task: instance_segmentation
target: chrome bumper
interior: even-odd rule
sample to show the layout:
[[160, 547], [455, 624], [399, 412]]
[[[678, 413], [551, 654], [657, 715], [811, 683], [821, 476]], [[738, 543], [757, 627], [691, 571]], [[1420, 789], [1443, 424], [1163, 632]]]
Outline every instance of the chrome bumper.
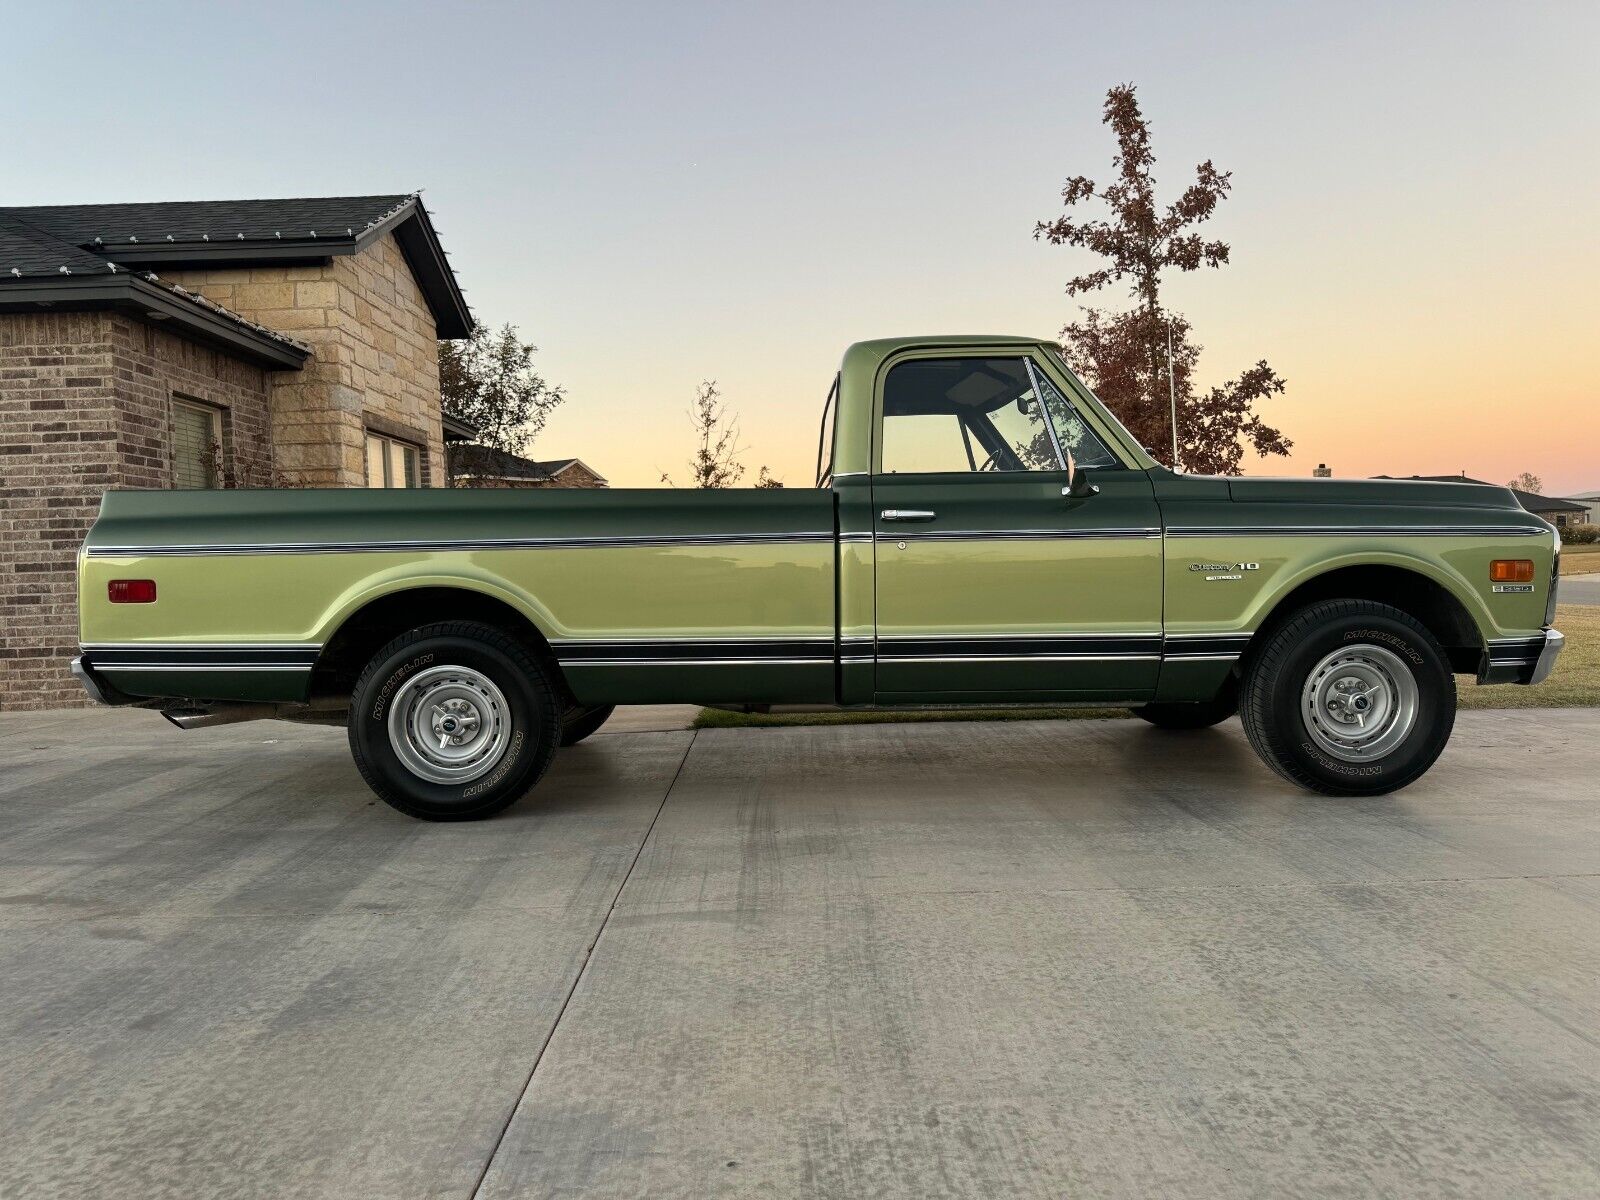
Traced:
[[1559, 631], [1552, 628], [1545, 631], [1544, 645], [1528, 677], [1524, 682], [1531, 685], [1541, 683], [1548, 677], [1565, 645], [1564, 635]]
[[72, 659], [70, 667], [72, 673], [79, 681], [92, 700], [101, 705], [120, 706], [129, 703], [129, 699], [105, 683], [80, 656]]

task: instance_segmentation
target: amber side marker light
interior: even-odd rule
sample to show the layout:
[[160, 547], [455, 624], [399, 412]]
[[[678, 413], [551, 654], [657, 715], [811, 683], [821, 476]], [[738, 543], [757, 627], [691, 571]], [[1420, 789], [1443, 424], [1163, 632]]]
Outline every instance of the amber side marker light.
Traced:
[[153, 603], [157, 597], [156, 581], [145, 579], [134, 579], [132, 580], [113, 580], [108, 583], [108, 598], [111, 603]]
[[1490, 565], [1490, 580], [1496, 583], [1521, 583], [1532, 582], [1534, 578], [1534, 564], [1532, 560], [1520, 559], [1522, 560], [1493, 560]]

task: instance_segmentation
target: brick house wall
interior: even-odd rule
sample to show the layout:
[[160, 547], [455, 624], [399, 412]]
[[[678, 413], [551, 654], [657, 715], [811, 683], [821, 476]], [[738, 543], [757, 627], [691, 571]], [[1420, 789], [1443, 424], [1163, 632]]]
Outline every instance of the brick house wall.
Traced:
[[393, 235], [387, 233], [358, 254], [335, 257], [326, 265], [162, 272], [163, 279], [200, 294], [235, 313], [313, 346], [313, 357], [301, 371], [273, 373], [269, 378], [275, 454], [280, 473], [289, 484], [321, 487], [366, 485], [365, 435], [368, 428], [418, 445], [425, 487], [445, 485], [435, 320]]
[[224, 479], [233, 486], [269, 486], [273, 477], [267, 370], [115, 313], [0, 314], [0, 630], [0, 711], [86, 704], [86, 696], [66, 669], [77, 642], [75, 558], [105, 489], [171, 487], [172, 402], [175, 395], [211, 406], [223, 412], [221, 462]]

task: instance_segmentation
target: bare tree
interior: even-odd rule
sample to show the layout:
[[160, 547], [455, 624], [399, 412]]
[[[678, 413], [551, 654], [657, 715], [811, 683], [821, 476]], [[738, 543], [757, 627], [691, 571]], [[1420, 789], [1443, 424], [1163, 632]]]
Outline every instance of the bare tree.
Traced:
[[[690, 463], [690, 486], [701, 489], [726, 489], [734, 487], [747, 471], [740, 458], [747, 448], [739, 443], [738, 417], [728, 410], [714, 379], [701, 382], [688, 414], [697, 436], [697, 447]], [[754, 486], [758, 488], [774, 488], [783, 486], [764, 465], [759, 468], [757, 481]], [[662, 473], [660, 481], [674, 487], [679, 486], [669, 473]]]
[[1540, 477], [1525, 471], [1507, 482], [1505, 486], [1534, 494], [1543, 494], [1543, 484]]

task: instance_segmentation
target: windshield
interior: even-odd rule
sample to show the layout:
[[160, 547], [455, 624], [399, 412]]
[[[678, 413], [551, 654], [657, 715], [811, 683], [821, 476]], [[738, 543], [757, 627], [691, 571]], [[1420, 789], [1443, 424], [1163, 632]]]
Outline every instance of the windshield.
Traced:
[[816, 487], [825, 487], [832, 473], [834, 444], [834, 423], [831, 418], [841, 382], [837, 374], [826, 399], [820, 427]]

